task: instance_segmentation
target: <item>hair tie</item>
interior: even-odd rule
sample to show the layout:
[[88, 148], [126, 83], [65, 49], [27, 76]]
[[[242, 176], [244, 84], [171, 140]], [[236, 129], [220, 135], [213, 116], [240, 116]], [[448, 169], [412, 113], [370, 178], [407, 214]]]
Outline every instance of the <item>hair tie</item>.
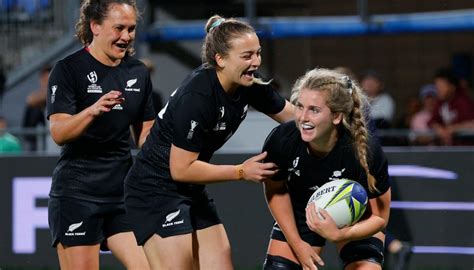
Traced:
[[226, 20], [223, 18], [219, 18], [221, 19], [216, 20], [211, 26], [209, 29], [209, 32], [218, 26]]
[[346, 85], [345, 85], [348, 90], [349, 94], [353, 95], [352, 94], [353, 83], [352, 81], [348, 76], [344, 76], [343, 75], [342, 80], [344, 80]]

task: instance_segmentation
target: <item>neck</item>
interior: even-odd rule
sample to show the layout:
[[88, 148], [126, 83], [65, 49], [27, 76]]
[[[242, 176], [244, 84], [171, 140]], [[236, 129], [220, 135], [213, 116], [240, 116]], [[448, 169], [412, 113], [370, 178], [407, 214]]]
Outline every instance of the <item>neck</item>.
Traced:
[[93, 41], [88, 47], [87, 47], [90, 54], [97, 60], [101, 63], [107, 66], [117, 66], [120, 64], [121, 60], [122, 59], [114, 59], [110, 57], [102, 50], [97, 49]]
[[331, 152], [335, 145], [336, 145], [338, 138], [338, 134], [337, 130], [333, 130], [326, 136], [321, 137], [323, 138], [316, 139], [308, 143], [308, 151], [313, 155], [318, 157], [322, 157], [326, 156], [329, 152]]
[[238, 86], [231, 82], [223, 73], [223, 72], [216, 69], [216, 72], [219, 82], [226, 93], [231, 96], [234, 94]]

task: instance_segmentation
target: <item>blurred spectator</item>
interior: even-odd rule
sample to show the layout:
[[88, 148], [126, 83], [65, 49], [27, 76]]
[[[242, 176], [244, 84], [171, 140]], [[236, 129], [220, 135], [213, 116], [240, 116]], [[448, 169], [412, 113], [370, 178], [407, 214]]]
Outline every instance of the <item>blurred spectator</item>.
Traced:
[[454, 141], [453, 134], [466, 131], [474, 132], [474, 103], [466, 93], [460, 89], [458, 81], [453, 72], [449, 69], [439, 69], [434, 76], [434, 80], [439, 100], [435, 107], [433, 116], [429, 122], [429, 126], [434, 129], [441, 142], [443, 145], [464, 144], [473, 144], [473, 140], [472, 135], [469, 143], [469, 140], [459, 138]]
[[[47, 65], [41, 69], [39, 76], [39, 88], [27, 96], [26, 100], [26, 104], [25, 111], [23, 116], [22, 127], [27, 128], [32, 128], [36, 127], [40, 125], [44, 127], [46, 122], [45, 115], [45, 111], [47, 92], [49, 74], [51, 70], [51, 66]], [[36, 151], [38, 146], [37, 135], [25, 135], [26, 148], [31, 151]]]
[[436, 103], [438, 99], [435, 85], [431, 84], [427, 84], [422, 86], [420, 90], [419, 97], [422, 107], [413, 117], [410, 122], [410, 130], [414, 132], [411, 136], [412, 143], [420, 145], [428, 145], [433, 143], [434, 137], [429, 133], [430, 129], [428, 124], [433, 115]]
[[21, 145], [19, 139], [7, 132], [7, 123], [6, 119], [2, 116], [0, 114], [0, 154], [11, 153], [20, 153], [21, 151]]
[[[158, 89], [154, 88], [153, 87], [152, 95], [152, 99], [155, 111], [158, 113], [162, 109], [163, 105], [163, 102], [160, 91]], [[150, 74], [150, 78], [152, 78], [155, 71], [155, 66], [151, 60], [147, 58], [144, 58], [140, 59], [147, 68]]]
[[395, 104], [392, 97], [388, 93], [384, 92], [384, 83], [380, 75], [376, 71], [370, 70], [363, 74], [362, 78], [360, 83], [362, 88], [368, 96], [370, 104], [370, 116], [373, 121], [376, 128], [379, 129], [383, 129], [390, 128], [392, 124], [395, 112]]
[[410, 129], [414, 131], [418, 131], [425, 132], [430, 129], [428, 123], [432, 116], [437, 100], [437, 96], [436, 89], [435, 85], [431, 84], [427, 84], [422, 86], [420, 90], [419, 97], [422, 105], [421, 110], [417, 112], [411, 120], [410, 125]]
[[349, 67], [343, 66], [337, 66], [339, 67], [335, 67], [333, 70], [339, 73], [347, 75], [350, 79], [359, 83], [357, 76], [354, 73]]
[[5, 90], [6, 78], [5, 72], [3, 64], [3, 59], [1, 55], [0, 56], [0, 110], [2, 109], [3, 99], [3, 95]]

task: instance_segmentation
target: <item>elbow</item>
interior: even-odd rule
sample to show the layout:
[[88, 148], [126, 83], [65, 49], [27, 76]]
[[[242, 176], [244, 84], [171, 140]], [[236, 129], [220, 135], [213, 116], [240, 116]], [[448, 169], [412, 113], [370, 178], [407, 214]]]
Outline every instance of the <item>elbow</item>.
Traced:
[[54, 128], [51, 125], [50, 132], [51, 137], [56, 144], [60, 146], [62, 146], [67, 143], [67, 142], [63, 136], [61, 136], [60, 132], [59, 132]]
[[179, 182], [187, 182], [184, 180], [186, 180], [184, 175], [183, 170], [178, 169], [174, 168], [173, 169], [171, 165], [170, 167], [170, 171], [171, 177], [174, 181]]

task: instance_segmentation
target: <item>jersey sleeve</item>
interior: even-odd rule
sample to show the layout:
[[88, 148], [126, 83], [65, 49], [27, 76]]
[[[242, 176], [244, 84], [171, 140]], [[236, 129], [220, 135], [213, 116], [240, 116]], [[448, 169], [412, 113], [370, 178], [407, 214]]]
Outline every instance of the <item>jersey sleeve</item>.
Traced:
[[369, 169], [371, 173], [376, 179], [376, 187], [378, 191], [372, 192], [368, 194], [369, 198], [373, 198], [378, 197], [384, 194], [390, 187], [389, 177], [388, 170], [388, 161], [385, 154], [377, 140], [372, 139], [370, 143], [370, 157], [368, 161], [369, 163]]
[[147, 76], [146, 89], [146, 94], [144, 98], [144, 100], [142, 108], [143, 112], [142, 111], [140, 122], [149, 121], [155, 119], [156, 115], [156, 114], [153, 103], [153, 98], [152, 94], [153, 90], [152, 82], [149, 76]]
[[[205, 144], [207, 137], [207, 133], [212, 130], [213, 124], [212, 108], [216, 107], [209, 104], [209, 98], [197, 93], [191, 92], [180, 97], [174, 110], [174, 117], [173, 144], [188, 151], [197, 152], [201, 152]], [[216, 124], [214, 120], [214, 125]]]
[[47, 100], [47, 114], [48, 120], [50, 115], [57, 113], [66, 113], [72, 115], [76, 114], [76, 98], [75, 87], [74, 83], [75, 81], [70, 71], [64, 63], [60, 61], [55, 66], [51, 72], [48, 83]]
[[257, 110], [263, 113], [268, 114], [276, 114], [282, 111], [285, 105], [285, 100], [272, 86], [268, 85], [264, 85], [254, 84], [250, 90], [249, 88], [249, 104]]
[[288, 179], [289, 172], [286, 167], [285, 159], [283, 154], [284, 152], [282, 148], [284, 146], [284, 142], [281, 139], [282, 132], [280, 127], [275, 127], [269, 134], [266, 139], [262, 148], [262, 152], [267, 152], [267, 156], [264, 162], [273, 162], [279, 167], [279, 171], [273, 176], [272, 175], [272, 180], [277, 181], [283, 181]]

